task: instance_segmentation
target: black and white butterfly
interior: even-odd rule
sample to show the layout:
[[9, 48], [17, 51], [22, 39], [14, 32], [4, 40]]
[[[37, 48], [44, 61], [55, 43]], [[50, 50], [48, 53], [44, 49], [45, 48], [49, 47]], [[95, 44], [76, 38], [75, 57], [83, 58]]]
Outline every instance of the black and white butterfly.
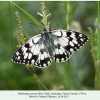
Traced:
[[46, 31], [48, 30], [44, 29], [43, 33], [39, 34], [35, 36], [34, 36], [21, 46], [15, 53], [12, 58], [12, 62], [13, 61], [17, 63], [27, 64], [31, 65], [30, 64], [35, 66], [39, 68], [43, 68], [49, 66], [51, 63], [53, 58], [55, 60], [53, 61], [60, 62], [64, 62], [68, 60], [73, 53], [79, 49], [88, 41], [88, 37], [85, 35], [79, 32], [74, 31], [70, 30], [65, 30], [61, 29], [50, 31]]

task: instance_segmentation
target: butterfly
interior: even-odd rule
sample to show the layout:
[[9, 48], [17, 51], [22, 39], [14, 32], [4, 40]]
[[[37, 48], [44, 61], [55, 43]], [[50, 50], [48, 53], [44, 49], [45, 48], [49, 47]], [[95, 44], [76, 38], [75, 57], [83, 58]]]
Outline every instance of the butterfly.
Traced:
[[12, 58], [12, 61], [17, 62], [15, 63], [26, 64], [33, 65], [39, 68], [44, 68], [50, 65], [52, 61], [53, 58], [55, 62], [64, 62], [68, 60], [73, 53], [79, 49], [88, 41], [88, 37], [86, 35], [79, 32], [74, 31], [70, 30], [66, 30], [60, 29], [56, 30], [48, 31], [45, 29], [44, 28], [43, 33], [41, 33], [37, 35], [36, 35], [31, 38], [18, 49], [15, 53]]

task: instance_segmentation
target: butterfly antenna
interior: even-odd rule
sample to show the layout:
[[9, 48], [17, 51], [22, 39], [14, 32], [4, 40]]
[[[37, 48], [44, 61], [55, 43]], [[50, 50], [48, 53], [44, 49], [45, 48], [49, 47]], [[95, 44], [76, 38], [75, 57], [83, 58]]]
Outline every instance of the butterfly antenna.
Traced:
[[54, 15], [54, 13], [50, 18], [48, 22], [50, 22]]
[[33, 24], [34, 25], [42, 28], [42, 27], [34, 23], [30, 23], [28, 24]]

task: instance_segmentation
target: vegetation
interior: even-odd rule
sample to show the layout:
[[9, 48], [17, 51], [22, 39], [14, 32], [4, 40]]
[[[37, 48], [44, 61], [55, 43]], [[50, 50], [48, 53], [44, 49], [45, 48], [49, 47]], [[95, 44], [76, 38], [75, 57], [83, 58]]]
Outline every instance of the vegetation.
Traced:
[[[0, 21], [0, 89], [3, 90], [95, 90], [93, 89], [99, 90], [100, 88], [100, 52], [99, 54], [100, 48], [100, 15], [100, 5], [99, 1], [97, 2], [90, 2], [84, 1], [79, 2], [79, 1], [75, 2], [75, 1], [71, 2], [55, 1], [50, 1], [44, 2], [44, 6], [43, 7], [43, 1], [41, 6], [40, 3], [42, 2], [34, 1], [6, 2], [0, 1], [0, 10], [1, 14]], [[42, 69], [37, 68], [33, 66], [29, 66], [20, 64], [17, 64], [11, 61], [12, 56], [19, 46], [21, 45], [27, 40], [31, 37], [41, 32], [43, 28], [46, 24], [45, 25], [43, 18], [39, 15], [43, 14], [43, 8], [41, 12], [41, 8], [46, 7], [45, 11], [47, 12], [45, 13], [50, 15], [44, 17], [47, 21], [46, 17], [47, 17], [49, 22], [52, 15], [54, 15], [47, 27], [48, 31], [49, 30], [53, 28], [58, 29], [69, 29], [81, 32], [85, 34], [89, 37], [89, 42], [85, 44], [82, 48], [75, 53], [73, 55], [67, 62], [62, 63], [58, 63], [53, 61], [51, 65], [49, 67]], [[28, 24], [33, 23], [37, 25]], [[38, 14], [36, 13], [39, 12]], [[42, 23], [41, 21], [42, 18]]]

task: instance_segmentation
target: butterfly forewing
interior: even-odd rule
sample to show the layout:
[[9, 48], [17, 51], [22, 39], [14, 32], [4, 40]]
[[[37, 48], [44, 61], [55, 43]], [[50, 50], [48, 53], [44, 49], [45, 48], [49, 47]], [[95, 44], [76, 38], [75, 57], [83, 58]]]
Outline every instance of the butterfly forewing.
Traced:
[[19, 48], [13, 56], [12, 59], [13, 61], [18, 63], [29, 64], [33, 63], [37, 60], [38, 56], [39, 50], [40, 49], [38, 44], [40, 44], [38, 42], [41, 37], [41, 34], [40, 34], [38, 35], [37, 35], [33, 37]]
[[60, 30], [55, 30], [51, 32], [52, 34], [57, 36], [58, 37], [54, 40], [56, 41], [55, 44], [55, 51], [54, 60], [58, 62], [63, 62], [67, 60], [69, 58], [70, 58], [71, 55], [81, 47], [88, 41], [88, 37], [85, 35], [81, 33], [69, 30], [64, 30], [58, 29]]

